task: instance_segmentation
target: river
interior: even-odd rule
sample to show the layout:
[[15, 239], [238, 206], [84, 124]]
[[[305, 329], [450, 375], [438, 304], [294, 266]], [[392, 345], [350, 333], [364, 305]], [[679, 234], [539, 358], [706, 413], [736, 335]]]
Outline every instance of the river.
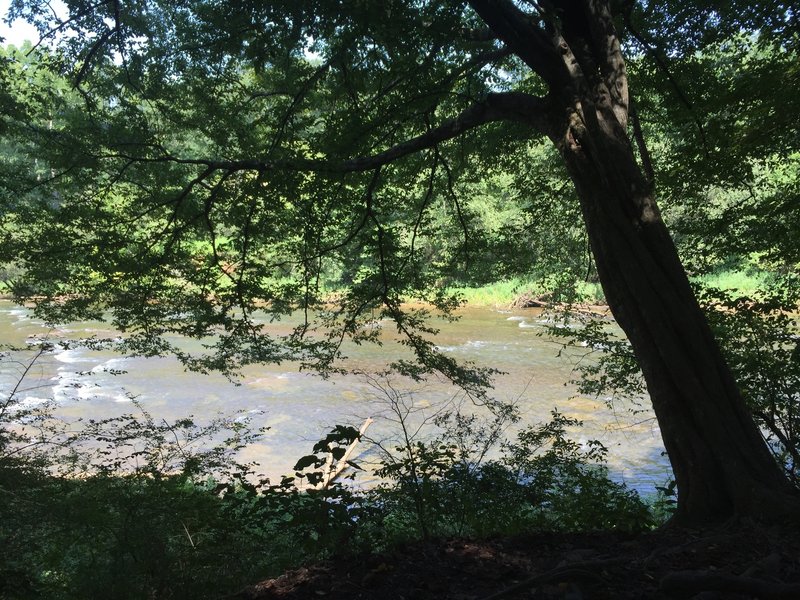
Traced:
[[[253, 427], [269, 427], [262, 439], [244, 449], [240, 459], [259, 462], [261, 471], [272, 478], [291, 472], [291, 466], [337, 423], [359, 426], [367, 416], [376, 420], [367, 433], [371, 438], [386, 440], [398, 434], [398, 427], [389, 420], [388, 402], [361, 377], [353, 375], [324, 378], [299, 371], [292, 364], [249, 366], [236, 384], [221, 376], [189, 373], [172, 357], [147, 358], [125, 357], [106, 351], [95, 351], [82, 348], [60, 348], [40, 358], [28, 374], [19, 397], [26, 407], [52, 398], [58, 415], [68, 420], [80, 417], [99, 419], [136, 411], [130, 400], [134, 398], [156, 419], [172, 420], [193, 415], [197, 422], [207, 421], [220, 413], [247, 415]], [[552, 409], [583, 421], [584, 426], [571, 432], [573, 439], [584, 443], [595, 438], [608, 448], [608, 465], [613, 477], [647, 494], [670, 477], [658, 428], [651, 411], [632, 415], [624, 411], [613, 413], [602, 400], [580, 396], [569, 382], [574, 376], [574, 365], [583, 353], [579, 351], [559, 353], [560, 345], [544, 337], [541, 311], [534, 309], [507, 311], [484, 308], [466, 308], [455, 323], [442, 322], [435, 341], [441, 350], [455, 357], [504, 371], [495, 378], [494, 398], [516, 402], [523, 420], [509, 430], [548, 420]], [[0, 300], [0, 344], [20, 346], [50, 331], [29, 310]], [[391, 383], [399, 390], [413, 392], [415, 422], [432, 415], [440, 406], [459, 401], [456, 389], [439, 381], [421, 387], [396, 379]], [[363, 370], [379, 371], [396, 356], [396, 345], [350, 347], [349, 356]], [[112, 337], [116, 335], [107, 324], [86, 322], [51, 330], [51, 341], [85, 336]], [[0, 363], [0, 389], [5, 399], [19, 377], [19, 361], [29, 360], [33, 352], [13, 352]], [[391, 323], [384, 324], [390, 338]], [[436, 433], [432, 426], [422, 432]]]

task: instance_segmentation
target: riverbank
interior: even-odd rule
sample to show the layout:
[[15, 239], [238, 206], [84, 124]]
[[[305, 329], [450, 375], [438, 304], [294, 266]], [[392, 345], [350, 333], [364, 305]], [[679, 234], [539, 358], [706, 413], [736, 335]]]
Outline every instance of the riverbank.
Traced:
[[585, 598], [613, 600], [687, 598], [800, 598], [800, 567], [796, 559], [800, 549], [797, 531], [778, 531], [742, 523], [716, 530], [669, 529], [636, 534], [613, 531], [566, 533], [540, 533], [487, 540], [453, 539], [414, 543], [388, 553], [341, 557], [299, 568], [246, 589], [231, 598], [236, 600], [299, 599], [322, 597], [333, 600], [380, 599], [393, 600], [408, 599], [496, 600], [502, 598], [580, 599]]
[[543, 280], [537, 281], [517, 279], [513, 279], [479, 287], [450, 287], [449, 292], [458, 294], [468, 306], [475, 307], [504, 308], [523, 308], [531, 306], [542, 306], [532, 304], [526, 305], [521, 301], [527, 298], [545, 299], [557, 302], [570, 301], [589, 304], [605, 304], [604, 296], [599, 284], [595, 283], [578, 282], [574, 289], [560, 289], [553, 281]]
[[[558, 303], [568, 302], [583, 306], [600, 307], [607, 306], [602, 288], [599, 283], [580, 281], [573, 284], [566, 284], [554, 278], [532, 279], [514, 278], [483, 286], [475, 287], [452, 287], [447, 291], [459, 294], [469, 307], [510, 308], [541, 307], [551, 302]], [[749, 297], [755, 295], [768, 284], [771, 276], [768, 272], [737, 269], [722, 269], [700, 276], [691, 277], [692, 281], [706, 287], [712, 287]]]
[[[498, 308], [502, 309], [515, 308], [538, 307], [551, 301], [557, 303], [569, 302], [587, 306], [606, 307], [605, 296], [599, 283], [582, 281], [566, 284], [554, 277], [534, 279], [517, 277], [482, 286], [468, 287], [454, 286], [447, 288], [447, 292], [458, 294], [463, 300], [466, 306], [477, 308]], [[721, 269], [712, 273], [692, 278], [694, 282], [747, 296], [754, 295], [769, 282], [770, 273], [738, 269]], [[0, 282], [0, 300], [14, 301], [6, 282]], [[338, 298], [340, 291], [330, 291], [329, 297], [332, 304]], [[526, 304], [526, 299], [534, 299], [538, 303]]]

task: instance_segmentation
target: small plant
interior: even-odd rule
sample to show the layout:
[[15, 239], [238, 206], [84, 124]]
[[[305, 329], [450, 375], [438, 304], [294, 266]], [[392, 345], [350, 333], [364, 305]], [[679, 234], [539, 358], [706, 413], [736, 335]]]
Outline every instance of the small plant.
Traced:
[[665, 523], [674, 515], [677, 508], [677, 494], [676, 481], [671, 479], [662, 486], [656, 486], [656, 490], [657, 494], [652, 503], [652, 508], [653, 518], [656, 523]]
[[[427, 402], [417, 400], [417, 392], [397, 389], [386, 375], [366, 379], [377, 395], [386, 402], [388, 417], [400, 432], [396, 439], [377, 443], [382, 455], [381, 464], [375, 474], [388, 481], [375, 490], [379, 502], [387, 508], [387, 516], [399, 538], [420, 536], [426, 538], [433, 536], [473, 533], [483, 527], [479, 524], [492, 516], [481, 503], [490, 496], [477, 494], [475, 484], [482, 478], [487, 456], [499, 443], [506, 428], [518, 418], [514, 405], [485, 399], [483, 405], [472, 407], [482, 415], [463, 412], [464, 402], [454, 399], [437, 409], [431, 409]], [[439, 431], [434, 435], [427, 434], [429, 430]]]
[[[294, 466], [296, 478], [307, 481], [307, 489], [317, 490], [327, 488], [341, 471], [347, 466], [359, 468], [356, 464], [348, 461], [348, 449], [354, 447], [363, 434], [352, 426], [337, 425], [321, 440], [315, 444], [311, 454], [300, 458]], [[366, 427], [372, 420], [368, 419], [365, 423]]]
[[605, 463], [606, 449], [598, 442], [589, 442], [585, 448], [568, 438], [568, 428], [580, 427], [581, 423], [554, 411], [549, 423], [524, 429], [513, 442], [503, 442], [503, 433], [510, 417], [500, 412], [488, 420], [455, 410], [438, 414], [432, 421], [442, 432], [428, 440], [420, 439], [418, 430], [386, 455], [377, 475], [389, 480], [375, 491], [389, 528], [398, 537], [464, 535], [486, 535], [536, 529], [564, 530], [603, 529], [640, 530], [653, 525], [649, 511], [636, 492], [610, 480]]

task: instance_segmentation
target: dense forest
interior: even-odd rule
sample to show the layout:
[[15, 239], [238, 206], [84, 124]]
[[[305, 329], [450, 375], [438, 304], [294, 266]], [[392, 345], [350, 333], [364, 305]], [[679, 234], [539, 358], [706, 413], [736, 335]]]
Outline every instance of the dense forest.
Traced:
[[[347, 345], [386, 344], [377, 322], [391, 322], [399, 340], [396, 360], [368, 378], [397, 407], [403, 392], [387, 382], [445, 378], [466, 394], [481, 415], [442, 413], [435, 436], [385, 452], [380, 484], [366, 490], [328, 481], [327, 472], [338, 460], [345, 466], [359, 430], [337, 425], [281, 483], [255, 479], [254, 465], [237, 463], [237, 452], [258, 434], [240, 422], [159, 422], [146, 411], [68, 431], [46, 410], [22, 409], [17, 389], [6, 391], [0, 407], [0, 580], [4, 598], [218, 597], [310, 560], [394, 549], [410, 541], [557, 531], [645, 532], [660, 527], [797, 527], [800, 502], [800, 348], [796, 320], [800, 295], [799, 15], [790, 3], [441, 0], [243, 2], [72, 0], [55, 9], [40, 0], [16, 0], [7, 16], [36, 24], [41, 39], [0, 50], [0, 260], [4, 293], [50, 323], [106, 319], [122, 336], [71, 342], [143, 356], [175, 355], [187, 369], [236, 376], [246, 366], [290, 361], [323, 377], [348, 372]], [[652, 403], [675, 478], [648, 500], [608, 477], [602, 444], [579, 445], [567, 433], [579, 424], [561, 414], [502, 439], [515, 408], [491, 397], [492, 370], [457, 361], [436, 346], [437, 320], [457, 318], [462, 303], [484, 289], [539, 296], [554, 316], [551, 338], [598, 351], [578, 372], [578, 389], [632, 410], [644, 399]], [[753, 584], [751, 596], [791, 597], [797, 566], [770, 581], [690, 579], [719, 592]], [[585, 302], [606, 303], [627, 339], [578, 306]], [[284, 335], [271, 334], [267, 322], [301, 313], [300, 324]], [[203, 438], [217, 441], [189, 454], [180, 440]], [[44, 341], [27, 349], [30, 362], [53, 349]], [[188, 353], [180, 338], [202, 339], [204, 351]]]

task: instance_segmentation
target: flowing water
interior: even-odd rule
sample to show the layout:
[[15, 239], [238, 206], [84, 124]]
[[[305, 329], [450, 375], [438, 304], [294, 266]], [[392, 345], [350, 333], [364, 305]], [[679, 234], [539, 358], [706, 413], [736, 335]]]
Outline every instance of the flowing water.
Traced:
[[[366, 417], [376, 418], [368, 433], [372, 438], [386, 440], [398, 434], [398, 426], [391, 421], [388, 400], [358, 375], [338, 376], [327, 379], [301, 372], [292, 364], [247, 367], [237, 385], [219, 375], [188, 374], [174, 358], [128, 358], [104, 351], [59, 347], [52, 353], [39, 358], [25, 378], [19, 397], [25, 407], [54, 399], [58, 415], [68, 419], [80, 417], [99, 419], [136, 411], [132, 397], [157, 419], [171, 420], [193, 415], [198, 423], [209, 420], [220, 413], [247, 415], [254, 427], [270, 427], [262, 439], [244, 450], [241, 459], [258, 461], [262, 471], [273, 478], [291, 472], [292, 465], [337, 423], [359, 426]], [[569, 380], [575, 378], [574, 365], [586, 352], [559, 352], [561, 345], [543, 336], [542, 312], [532, 309], [509, 312], [482, 308], [463, 309], [456, 323], [440, 322], [436, 343], [440, 349], [456, 358], [495, 368], [505, 373], [496, 377], [493, 397], [517, 403], [523, 420], [517, 427], [548, 420], [552, 409], [584, 421], [584, 426], [571, 432], [573, 439], [583, 443], [596, 438], [609, 449], [608, 462], [613, 477], [647, 494], [667, 480], [669, 473], [658, 428], [650, 411], [633, 416], [624, 411], [613, 413], [601, 400], [578, 395]], [[22, 346], [49, 331], [45, 324], [32, 317], [29, 310], [0, 301], [0, 344]], [[413, 391], [414, 420], [417, 424], [440, 408], [459, 399], [455, 389], [441, 382], [416, 387], [396, 379], [390, 383], [401, 391]], [[350, 359], [364, 371], [378, 371], [397, 357], [397, 345], [349, 347]], [[85, 336], [112, 337], [117, 334], [104, 323], [79, 323], [50, 331], [51, 341]], [[0, 363], [0, 390], [4, 399], [20, 377], [20, 365], [34, 353], [14, 352]], [[392, 338], [391, 323], [384, 323], [387, 340]], [[436, 433], [431, 425], [423, 433]]]

